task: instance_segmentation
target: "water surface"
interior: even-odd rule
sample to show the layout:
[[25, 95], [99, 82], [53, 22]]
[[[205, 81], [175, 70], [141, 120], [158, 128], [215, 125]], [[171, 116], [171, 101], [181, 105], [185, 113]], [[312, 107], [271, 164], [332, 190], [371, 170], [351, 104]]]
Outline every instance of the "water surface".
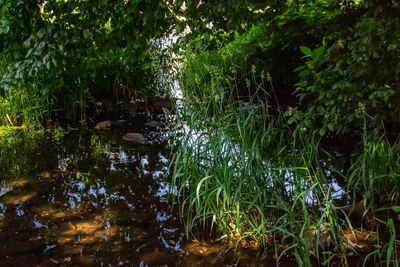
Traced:
[[[183, 227], [175, 211], [171, 209], [168, 199], [169, 186], [168, 179], [168, 169], [171, 154], [170, 147], [171, 134], [167, 128], [155, 129], [144, 126], [145, 122], [155, 119], [167, 125], [166, 116], [143, 113], [128, 121], [125, 127], [117, 127], [110, 130], [101, 132], [90, 129], [71, 130], [65, 134], [63, 141], [58, 143], [50, 139], [43, 143], [41, 149], [32, 154], [21, 150], [18, 162], [13, 165], [8, 173], [4, 173], [0, 186], [0, 266], [27, 265], [51, 266], [62, 265], [96, 265], [100, 266], [135, 265], [180, 265], [187, 253], [184, 248], [186, 240]], [[128, 132], [140, 132], [146, 137], [148, 144], [142, 145], [125, 141], [121, 138]]]

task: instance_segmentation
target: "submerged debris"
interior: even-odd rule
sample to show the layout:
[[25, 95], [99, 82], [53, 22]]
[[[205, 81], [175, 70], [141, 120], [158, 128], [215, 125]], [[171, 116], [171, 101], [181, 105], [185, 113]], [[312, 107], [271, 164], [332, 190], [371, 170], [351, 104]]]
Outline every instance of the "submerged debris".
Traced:
[[152, 121], [146, 123], [143, 125], [157, 129], [161, 127], [162, 127], [162, 123], [157, 121], [152, 120]]
[[309, 245], [310, 249], [314, 250], [318, 246], [324, 248], [322, 249], [327, 249], [331, 246], [333, 242], [331, 234], [331, 229], [329, 225], [327, 224], [322, 224], [322, 225], [318, 227], [315, 229], [311, 229], [307, 231], [306, 232], [306, 237], [309, 241]]
[[377, 236], [376, 232], [372, 231], [365, 230], [356, 230], [352, 231], [349, 229], [343, 230], [348, 244], [344, 244], [350, 248], [350, 246], [355, 249], [356, 249], [364, 251], [368, 251], [373, 245], [376, 241]]
[[110, 120], [106, 120], [106, 121], [99, 122], [95, 127], [96, 130], [107, 130], [111, 128], [111, 122]]
[[128, 133], [124, 135], [122, 139], [126, 141], [128, 141], [137, 144], [146, 144], [146, 142], [147, 142], [145, 138], [142, 134], [138, 133]]
[[44, 179], [50, 179], [51, 177], [51, 173], [48, 171], [44, 171], [39, 175]]

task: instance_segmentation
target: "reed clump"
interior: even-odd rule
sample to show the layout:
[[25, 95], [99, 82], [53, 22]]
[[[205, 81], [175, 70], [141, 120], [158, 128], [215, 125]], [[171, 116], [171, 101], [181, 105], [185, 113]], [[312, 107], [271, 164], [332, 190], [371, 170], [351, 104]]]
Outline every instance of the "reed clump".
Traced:
[[[399, 163], [398, 143], [392, 144], [383, 137], [373, 140], [365, 133], [360, 143], [346, 159], [350, 166], [342, 170], [335, 165], [336, 159], [329, 150], [322, 145], [323, 136], [309, 126], [289, 124], [283, 108], [274, 96], [273, 82], [268, 74], [258, 73], [254, 66], [251, 79], [247, 79], [248, 94], [242, 94], [235, 78], [227, 79], [219, 68], [210, 68], [206, 76], [193, 76], [195, 80], [191, 83], [183, 82], [182, 86], [186, 103], [178, 113], [179, 134], [184, 139], [176, 144], [177, 152], [171, 167], [173, 171], [172, 188], [178, 188], [179, 195], [172, 200], [178, 204], [189, 236], [195, 227], [202, 226], [209, 230], [216, 229], [219, 237], [235, 248], [239, 247], [266, 252], [278, 261], [285, 255], [292, 255], [300, 266], [310, 266], [316, 263], [324, 265], [337, 262], [347, 265], [352, 256], [361, 252], [365, 259], [364, 264], [372, 262], [398, 262], [397, 248], [399, 242], [393, 229], [389, 231], [391, 223], [398, 222], [394, 209], [398, 204]], [[361, 216], [355, 219], [348, 211], [361, 198]], [[344, 208], [338, 205], [345, 203]]]

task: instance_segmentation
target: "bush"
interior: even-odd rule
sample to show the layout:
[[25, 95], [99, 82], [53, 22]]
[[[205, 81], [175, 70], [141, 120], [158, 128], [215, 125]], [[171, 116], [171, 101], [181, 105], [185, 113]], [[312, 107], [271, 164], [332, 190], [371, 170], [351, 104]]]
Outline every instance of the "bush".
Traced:
[[[368, 116], [368, 129], [381, 129], [383, 125], [398, 124], [400, 116], [399, 102], [400, 42], [398, 37], [400, 33], [400, 23], [398, 19], [400, 12], [398, 3], [381, 1], [375, 4], [369, 1], [348, 1], [346, 5], [331, 1], [297, 1], [286, 3], [285, 8], [279, 12], [265, 11], [265, 17], [273, 17], [268, 21], [262, 22], [250, 28], [243, 34], [236, 34], [235, 39], [219, 48], [196, 50], [185, 56], [182, 86], [189, 99], [195, 97], [202, 99], [205, 95], [214, 94], [210, 72], [218, 71], [222, 77], [219, 81], [227, 84], [226, 88], [232, 88], [228, 85], [233, 79], [237, 82], [235, 86], [240, 95], [254, 95], [257, 90], [253, 82], [252, 71], [254, 65], [258, 71], [257, 75], [270, 74], [281, 105], [300, 108], [295, 112], [289, 112], [293, 118], [289, 121], [300, 123], [305, 119], [309, 120], [308, 127], [318, 131], [322, 136], [329, 131], [341, 133], [352, 131], [360, 131], [363, 125], [363, 114]], [[251, 81], [251, 90], [246, 89]], [[225, 89], [225, 93], [232, 93]]]
[[329, 130], [335, 130], [339, 132], [347, 132], [352, 129], [361, 128], [363, 121], [363, 114], [367, 114], [369, 123], [368, 128], [382, 127], [382, 121], [399, 123], [400, 114], [399, 96], [400, 68], [400, 41], [398, 37], [400, 33], [400, 23], [397, 16], [400, 10], [396, 4], [381, 10], [382, 6], [376, 6], [363, 12], [355, 23], [331, 36], [332, 40], [327, 45], [326, 53], [317, 56], [307, 51], [303, 51], [308, 58], [305, 68], [300, 71], [300, 81], [298, 89], [302, 98], [306, 97], [310, 102], [310, 108], [318, 119], [322, 118], [330, 124]]
[[171, 15], [165, 2], [134, 1], [91, 3], [79, 0], [69, 1], [35, 1], [21, 0], [19, 1], [0, 1], [0, 8], [0, 87], [1, 94], [10, 104], [6, 113], [1, 113], [0, 117], [7, 115], [16, 123], [50, 118], [55, 110], [62, 110], [65, 116], [72, 119], [79, 116], [85, 120], [85, 112], [93, 96], [111, 96], [117, 92], [146, 98], [156, 94], [153, 83], [149, 50], [151, 46], [150, 39], [162, 36], [169, 31]]

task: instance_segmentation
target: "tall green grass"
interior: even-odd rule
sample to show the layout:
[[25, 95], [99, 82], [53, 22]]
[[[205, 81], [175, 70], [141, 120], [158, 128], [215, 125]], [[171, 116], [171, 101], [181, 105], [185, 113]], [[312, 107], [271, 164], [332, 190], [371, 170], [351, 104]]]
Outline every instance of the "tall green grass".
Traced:
[[[186, 104], [178, 114], [181, 124], [184, 138], [177, 143], [177, 153], [174, 159], [172, 185], [178, 189], [178, 198], [174, 199], [178, 204], [185, 221], [187, 235], [191, 234], [193, 229], [201, 225], [218, 229], [221, 236], [238, 246], [258, 248], [261, 243], [268, 253], [274, 253], [278, 260], [285, 254], [292, 254], [300, 266], [312, 266], [312, 258], [323, 265], [328, 265], [333, 261], [348, 265], [348, 255], [354, 255], [357, 251], [349, 243], [345, 236], [344, 229], [350, 229], [355, 235], [355, 230], [351, 218], [339, 219], [343, 210], [336, 208], [330, 183], [335, 169], [323, 163], [322, 158], [331, 155], [320, 146], [321, 136], [312, 129], [308, 129], [290, 127], [279, 104], [274, 96], [273, 84], [269, 76], [252, 68], [252, 76], [246, 80], [248, 95], [240, 95], [235, 78], [224, 77], [224, 72], [216, 67], [210, 67], [206, 76], [195, 77], [194, 83], [184, 83], [183, 88]], [[398, 161], [397, 144], [393, 145], [381, 139], [377, 143], [369, 142], [366, 136], [361, 151], [352, 156], [353, 161], [348, 173], [339, 172], [346, 184], [345, 188], [351, 197], [350, 203], [358, 197], [365, 197], [365, 203], [373, 204], [377, 195], [387, 193], [391, 200], [388, 205], [397, 205]], [[387, 246], [381, 246], [389, 240], [378, 240], [375, 245], [381, 255], [384, 251], [392, 255]], [[381, 157], [385, 163], [378, 161]]]

